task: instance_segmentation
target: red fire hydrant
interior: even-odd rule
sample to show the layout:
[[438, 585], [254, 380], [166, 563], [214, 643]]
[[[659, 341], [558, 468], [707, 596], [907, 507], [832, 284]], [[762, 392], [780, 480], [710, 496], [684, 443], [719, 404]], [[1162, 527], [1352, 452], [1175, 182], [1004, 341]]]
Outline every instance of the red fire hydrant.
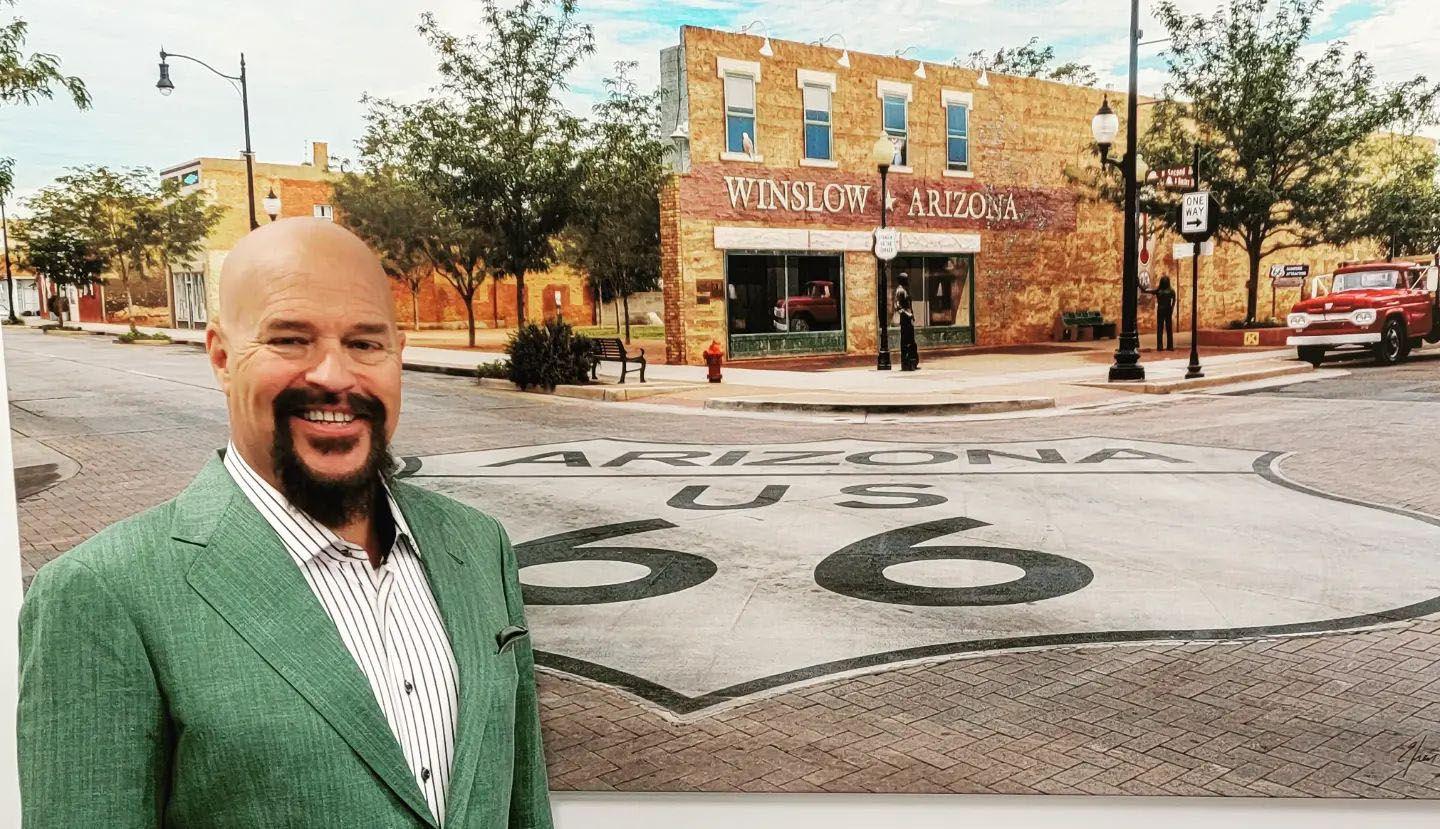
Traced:
[[709, 382], [714, 383], [721, 382], [721, 368], [723, 360], [723, 352], [717, 341], [713, 340], [711, 344], [707, 350], [702, 353], [708, 368], [707, 378]]

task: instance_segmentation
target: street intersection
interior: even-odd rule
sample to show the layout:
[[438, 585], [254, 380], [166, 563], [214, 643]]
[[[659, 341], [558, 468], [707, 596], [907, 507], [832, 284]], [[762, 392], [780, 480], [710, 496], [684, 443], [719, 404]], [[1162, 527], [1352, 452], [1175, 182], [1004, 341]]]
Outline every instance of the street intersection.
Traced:
[[[1433, 440], [1438, 362], [1423, 360], [1387, 370], [1359, 364], [1297, 384], [1148, 397], [1137, 405], [1032, 417], [891, 419], [887, 424], [750, 418], [484, 390], [466, 378], [409, 372], [397, 446], [408, 480], [463, 500], [500, 517], [517, 547], [536, 650], [552, 783], [558, 789], [1440, 796], [1440, 520], [1440, 452]], [[18, 471], [24, 575], [114, 521], [173, 496], [225, 440], [224, 402], [199, 351], [185, 346], [144, 349], [9, 329], [4, 333]]]

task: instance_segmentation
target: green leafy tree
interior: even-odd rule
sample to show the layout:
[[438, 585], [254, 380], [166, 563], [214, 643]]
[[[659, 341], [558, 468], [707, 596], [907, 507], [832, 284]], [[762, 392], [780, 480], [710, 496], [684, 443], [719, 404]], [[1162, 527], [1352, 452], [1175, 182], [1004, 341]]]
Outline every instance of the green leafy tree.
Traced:
[[1373, 139], [1371, 159], [1377, 170], [1358, 190], [1353, 209], [1340, 220], [1341, 226], [1334, 235], [1345, 238], [1374, 240], [1387, 257], [1424, 253], [1440, 257], [1440, 157], [1431, 143], [1411, 136], [1391, 134]]
[[[29, 105], [43, 99], [52, 99], [57, 89], [64, 90], [79, 109], [89, 109], [92, 100], [83, 82], [78, 77], [63, 75], [58, 57], [49, 53], [26, 54], [24, 49], [29, 25], [22, 19], [11, 16], [0, 23], [0, 103], [15, 105]], [[13, 193], [13, 159], [0, 158], [0, 215]], [[10, 321], [17, 324], [13, 280], [7, 263], [6, 281], [9, 294]], [[14, 7], [16, 0], [0, 0], [0, 7]]]
[[173, 266], [178, 263], [188, 263], [203, 252], [206, 239], [226, 213], [223, 206], [210, 203], [205, 193], [199, 189], [186, 194], [177, 178], [161, 180], [158, 190], [145, 189], [136, 220], [143, 261], [160, 265], [173, 284]]
[[617, 311], [617, 331], [621, 315], [625, 319], [625, 341], [630, 339], [628, 300], [633, 293], [658, 288], [660, 267], [659, 194], [667, 174], [664, 162], [668, 143], [660, 139], [659, 92], [641, 93], [629, 74], [635, 70], [635, 63], [619, 63], [615, 77], [605, 80], [606, 97], [594, 106], [586, 144], [581, 154], [581, 199], [568, 233], [567, 258], [586, 272], [597, 296], [611, 295], [624, 305], [623, 315]]
[[143, 277], [143, 268], [158, 237], [152, 215], [158, 196], [153, 172], [144, 168], [111, 169], [102, 165], [73, 168], [27, 201], [31, 214], [30, 223], [38, 228], [37, 233], [52, 232], [68, 234], [84, 242], [85, 246], [105, 262], [107, 270], [119, 276], [126, 295], [127, 311], [131, 329], [135, 331], [132, 274]]
[[[29, 105], [43, 99], [52, 99], [57, 90], [63, 90], [80, 109], [88, 109], [92, 99], [80, 78], [63, 74], [58, 56], [46, 53], [24, 54], [29, 25], [22, 19], [11, 16], [0, 26], [0, 103]], [[0, 6], [15, 7], [15, 0], [0, 0]]]
[[[1342, 242], [1355, 237], [1355, 225], [1335, 221], [1337, 215], [1349, 211], [1355, 195], [1373, 169], [1363, 154], [1366, 143], [1379, 131], [1431, 117], [1440, 89], [1421, 76], [1392, 86], [1377, 83], [1375, 68], [1362, 51], [1347, 55], [1344, 43], [1332, 43], [1317, 52], [1310, 42], [1321, 0], [1234, 0], [1208, 17], [1185, 15], [1172, 0], [1162, 0], [1153, 10], [1172, 38], [1166, 55], [1170, 76], [1140, 150], [1151, 168], [1188, 165], [1197, 142], [1202, 152], [1202, 183], [1219, 201], [1219, 235], [1242, 246], [1248, 257], [1246, 324], [1255, 322], [1261, 260], [1279, 252], [1325, 242]], [[1173, 197], [1147, 198], [1141, 208], [1173, 222]]]
[[[387, 178], [406, 191], [402, 194], [391, 192], [388, 197], [414, 199], [415, 241], [430, 264], [456, 291], [466, 308], [469, 345], [475, 346], [474, 297], [488, 276], [495, 284], [495, 275], [484, 259], [491, 246], [491, 230], [448, 178], [432, 169], [433, 159], [450, 154], [447, 145], [467, 142], [465, 135], [445, 132], [454, 126], [447, 112], [433, 100], [408, 105], [368, 98], [367, 129], [360, 143], [362, 168], [367, 176]], [[358, 209], [363, 215], [390, 209], [381, 205], [356, 203], [368, 196], [380, 196], [351, 188], [351, 204], [342, 206], [342, 211]], [[493, 322], [498, 327], [498, 305], [496, 301]]]
[[441, 29], [432, 14], [423, 16], [420, 31], [439, 56], [441, 80], [432, 106], [443, 128], [438, 140], [428, 142], [429, 169], [438, 173], [436, 184], [448, 194], [445, 205], [463, 205], [467, 224], [487, 228], [484, 260], [493, 271], [512, 277], [516, 281], [518, 318], [525, 320], [525, 276], [553, 263], [555, 237], [569, 223], [575, 203], [578, 177], [576, 158], [581, 136], [580, 122], [566, 110], [558, 96], [567, 88], [567, 77], [594, 49], [592, 28], [576, 20], [576, 0], [520, 0], [502, 5], [498, 0], [482, 0], [481, 32], [460, 38]]
[[1021, 46], [996, 49], [992, 54], [980, 49], [970, 53], [965, 58], [952, 61], [953, 65], [1023, 77], [1034, 77], [1077, 85], [1092, 86], [1098, 82], [1098, 76], [1090, 65], [1076, 62], [1056, 63], [1054, 46], [1039, 47], [1039, 37], [1033, 37]]
[[16, 223], [14, 236], [18, 244], [17, 249], [22, 266], [43, 277], [53, 286], [83, 289], [99, 281], [108, 263], [85, 240], [64, 227], [42, 222], [37, 224], [33, 219]]
[[434, 240], [438, 233], [435, 220], [436, 206], [431, 198], [414, 185], [385, 170], [364, 174], [348, 173], [335, 183], [333, 201], [339, 209], [337, 219], [367, 242], [377, 253], [387, 274], [407, 288], [412, 298], [412, 328], [419, 330], [418, 295], [424, 281], [430, 274], [431, 261], [426, 248], [427, 240]]

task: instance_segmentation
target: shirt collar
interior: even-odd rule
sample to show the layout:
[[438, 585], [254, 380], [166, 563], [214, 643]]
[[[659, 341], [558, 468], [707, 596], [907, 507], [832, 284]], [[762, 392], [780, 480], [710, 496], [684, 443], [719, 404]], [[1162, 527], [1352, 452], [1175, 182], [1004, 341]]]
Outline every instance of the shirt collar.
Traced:
[[[272, 486], [249, 465], [231, 440], [224, 451], [223, 463], [241, 489], [275, 530], [287, 548], [300, 564], [304, 564], [326, 550], [346, 550], [350, 545], [331, 530], [298, 508]], [[388, 485], [382, 482], [386, 500], [393, 520], [395, 535], [392, 548], [403, 539], [417, 556], [421, 553], [418, 543]]]

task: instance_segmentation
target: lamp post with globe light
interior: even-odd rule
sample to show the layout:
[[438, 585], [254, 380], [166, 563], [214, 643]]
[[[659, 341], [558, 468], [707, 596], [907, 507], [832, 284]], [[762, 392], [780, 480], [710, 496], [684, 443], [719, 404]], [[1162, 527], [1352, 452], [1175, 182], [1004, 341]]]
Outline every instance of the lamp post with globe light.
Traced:
[[174, 83], [170, 80], [168, 58], [172, 57], [185, 59], [200, 65], [233, 84], [238, 82], [237, 89], [241, 95], [245, 140], [245, 151], [250, 230], [256, 229], [259, 225], [256, 215], [255, 203], [253, 153], [251, 144], [248, 102], [247, 73], [244, 53], [240, 57], [240, 72], [238, 76], [226, 75], [203, 61], [186, 55], [166, 52], [162, 47], [160, 52], [159, 79], [156, 86], [162, 95], [169, 96], [174, 90]]
[[[888, 263], [877, 251], [877, 326], [878, 330], [876, 370], [886, 371], [891, 370], [891, 364], [888, 340]], [[888, 203], [887, 175], [898, 150], [888, 135], [880, 135], [872, 146], [872, 159], [877, 166], [880, 176], [880, 227], [883, 231], [887, 227]]]
[[1137, 230], [1138, 192], [1137, 65], [1140, 34], [1138, 0], [1132, 0], [1129, 45], [1129, 76], [1126, 127], [1126, 150], [1120, 162], [1109, 158], [1109, 152], [1119, 131], [1119, 118], [1111, 108], [1106, 96], [1091, 123], [1092, 133], [1102, 165], [1118, 166], [1124, 181], [1124, 219], [1121, 327], [1115, 359], [1109, 371], [1109, 381], [1136, 381], [1145, 379], [1145, 369], [1140, 363], [1138, 324], [1138, 234]]

